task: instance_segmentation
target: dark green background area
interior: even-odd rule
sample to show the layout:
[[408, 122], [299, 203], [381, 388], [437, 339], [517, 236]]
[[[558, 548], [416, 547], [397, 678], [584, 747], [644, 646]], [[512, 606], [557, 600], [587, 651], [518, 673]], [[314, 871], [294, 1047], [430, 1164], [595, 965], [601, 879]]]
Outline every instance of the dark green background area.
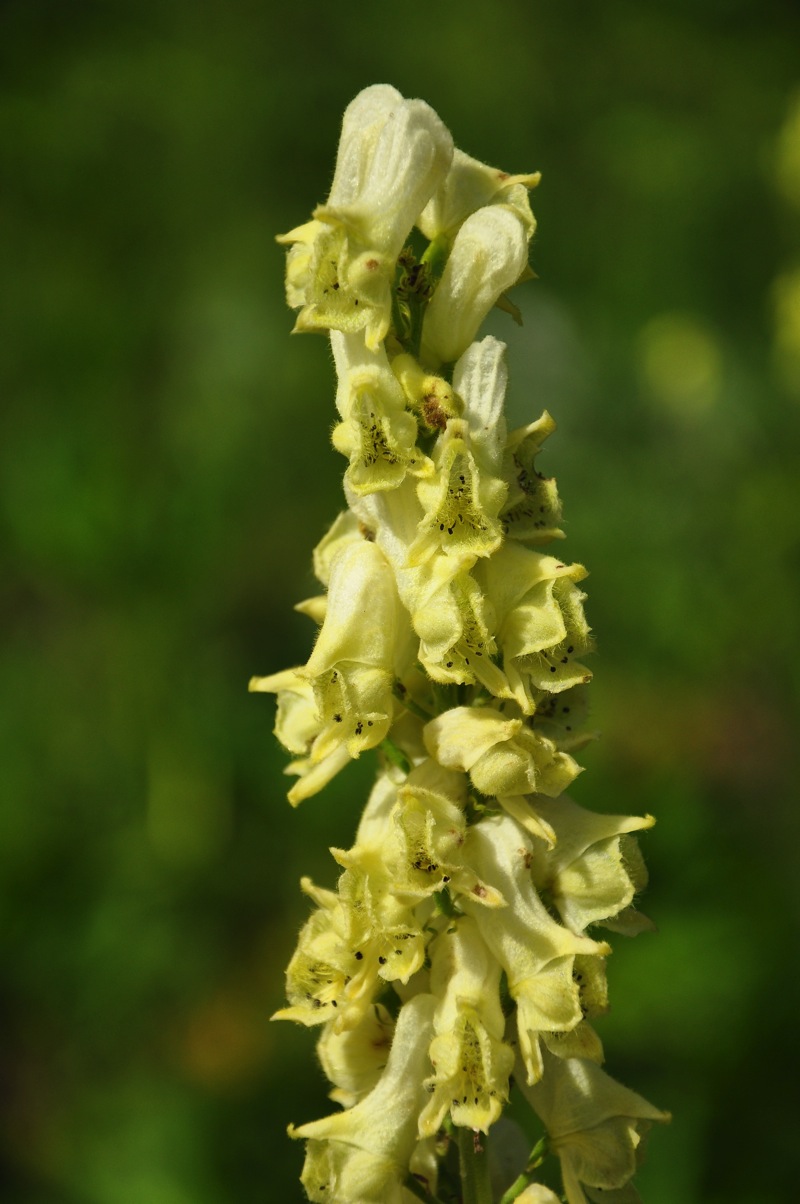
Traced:
[[300, 1200], [301, 1148], [284, 1131], [329, 1109], [309, 1031], [267, 1021], [282, 1001], [283, 971], [307, 907], [297, 887], [301, 873], [334, 882], [327, 846], [349, 844], [375, 763], [369, 755], [296, 813], [286, 804], [271, 699], [246, 695], [247, 678], [306, 660], [313, 629], [290, 606], [313, 591], [309, 551], [340, 507], [343, 461], [329, 446], [334, 378], [324, 339], [291, 337], [275, 234], [304, 221], [328, 190], [342, 109], [360, 87], [383, 80], [432, 103], [467, 152], [510, 171], [542, 170], [532, 262], [539, 279], [515, 292], [525, 329], [496, 314], [487, 327], [510, 342], [510, 415], [519, 424], [548, 407], [559, 423], [543, 465], [558, 476], [569, 528], [564, 553], [590, 567], [588, 614], [596, 633], [594, 720], [603, 738], [586, 752], [576, 800], [595, 809], [658, 815], [658, 826], [642, 840], [653, 880], [643, 904], [660, 933], [616, 944], [609, 968], [613, 1011], [600, 1025], [611, 1073], [675, 1114], [671, 1128], [654, 1132], [640, 1183], [647, 1204], [776, 1204], [796, 1197], [797, 846], [795, 733], [800, 367], [800, 12], [779, 0], [718, 0], [297, 5], [272, 16], [255, 0], [65, 3], [9, 0], [0, 7], [2, 299], [0, 678], [0, 1112], [3, 1202], [21, 1204], [260, 1204]]

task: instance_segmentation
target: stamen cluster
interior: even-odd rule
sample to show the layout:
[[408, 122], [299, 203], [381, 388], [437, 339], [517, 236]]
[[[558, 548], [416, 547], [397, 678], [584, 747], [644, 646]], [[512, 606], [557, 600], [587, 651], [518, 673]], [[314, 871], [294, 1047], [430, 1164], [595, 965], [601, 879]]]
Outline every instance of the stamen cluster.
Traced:
[[[325, 592], [298, 605], [320, 627], [308, 663], [250, 683], [278, 695], [276, 734], [292, 755], [292, 805], [320, 791], [353, 757], [377, 748], [381, 767], [351, 848], [331, 850], [342, 870], [335, 891], [301, 883], [314, 905], [287, 970], [288, 1005], [276, 1017], [320, 1028], [318, 1055], [342, 1110], [289, 1132], [308, 1141], [302, 1180], [311, 1201], [332, 1204], [408, 1204], [422, 1193], [451, 1198], [448, 1144], [459, 1128], [487, 1134], [503, 1112], [513, 1075], [544, 1125], [548, 1146], [560, 1159], [568, 1204], [638, 1199], [630, 1182], [642, 1133], [665, 1115], [604, 1074], [602, 1045], [590, 1021], [607, 1009], [605, 959], [611, 948], [593, 929], [634, 934], [650, 924], [632, 905], [647, 879], [633, 834], [653, 819], [591, 814], [563, 794], [581, 770], [573, 755], [592, 737], [585, 729], [590, 634], [583, 611], [585, 570], [541, 549], [563, 538], [557, 485], [536, 468], [537, 456], [555, 424], [547, 413], [515, 432], [505, 429], [506, 347], [494, 337], [475, 338], [492, 306], [517, 313], [505, 292], [530, 274], [526, 261], [535, 223], [528, 196], [539, 175], [509, 176], [454, 149], [450, 134], [429, 106], [380, 84], [360, 93], [346, 109], [331, 195], [308, 222], [278, 240], [288, 245], [287, 298], [299, 312], [295, 330], [328, 333], [337, 373], [335, 447], [349, 460], [343, 479], [347, 505], [314, 551], [314, 570]], [[529, 1172], [517, 1181], [522, 1200], [556, 1200]]]

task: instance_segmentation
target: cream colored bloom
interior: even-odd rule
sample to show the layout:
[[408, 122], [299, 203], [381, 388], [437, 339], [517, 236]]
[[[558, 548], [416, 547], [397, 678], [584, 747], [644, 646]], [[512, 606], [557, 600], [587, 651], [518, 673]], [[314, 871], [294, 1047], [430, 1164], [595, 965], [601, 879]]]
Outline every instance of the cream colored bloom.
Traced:
[[463, 571], [422, 605], [413, 616], [415, 630], [420, 637], [419, 660], [432, 680], [443, 683], [472, 684], [479, 682], [497, 698], [513, 698], [508, 681], [493, 660], [497, 647], [492, 631], [493, 613], [490, 603], [472, 576]]
[[350, 335], [332, 330], [331, 341], [339, 379], [336, 403], [343, 421], [334, 428], [332, 439], [334, 447], [349, 458], [350, 463], [345, 475], [345, 484], [359, 495], [396, 488], [403, 480], [407, 472], [417, 475], [431, 475], [434, 464], [416, 447], [417, 421], [405, 408], [405, 396], [391, 368], [382, 345], [374, 353], [365, 347], [362, 334]]
[[320, 889], [304, 878], [301, 886], [318, 904], [301, 932], [295, 952], [287, 969], [287, 995], [291, 1006], [276, 1013], [273, 1019], [291, 1019], [308, 1026], [331, 1021], [337, 1034], [361, 1024], [380, 987], [387, 982], [407, 982], [424, 964], [426, 937], [423, 929], [424, 919], [393, 893], [390, 871], [383, 858], [381, 849], [357, 846], [348, 851], [331, 850], [344, 869], [335, 892]]
[[629, 908], [636, 893], [646, 885], [643, 865], [631, 833], [651, 827], [655, 821], [651, 816], [639, 817], [596, 814], [579, 806], [565, 796], [557, 800], [541, 800], [540, 814], [553, 828], [556, 838], [555, 847], [543, 851], [534, 864], [533, 875], [537, 888], [548, 892], [564, 923], [573, 931], [582, 932], [591, 924], [604, 923]]
[[332, 565], [326, 617], [308, 664], [298, 672], [311, 683], [323, 728], [314, 746], [313, 758], [320, 759], [343, 744], [352, 758], [380, 743], [388, 731], [393, 711], [392, 690], [394, 654], [400, 619], [393, 575], [384, 557], [375, 544], [363, 540], [344, 546]]
[[297, 945], [286, 971], [286, 992], [290, 1005], [276, 1012], [271, 1019], [287, 1019], [309, 1026], [335, 1021], [335, 1031], [357, 1026], [367, 1012], [377, 980], [377, 967], [370, 964], [360, 965], [350, 937], [347, 913], [336, 893], [318, 889], [307, 879], [302, 880], [303, 889], [319, 904], [300, 932]]
[[463, 415], [468, 424], [471, 450], [482, 470], [493, 477], [502, 479], [506, 439], [506, 425], [504, 410], [508, 379], [505, 344], [488, 335], [482, 341], [473, 343], [466, 349], [455, 366], [453, 374], [453, 387], [464, 406]]
[[503, 481], [482, 470], [472, 450], [468, 422], [462, 419], [450, 419], [433, 452], [435, 474], [418, 482], [417, 493], [424, 512], [416, 537], [408, 550], [409, 564], [413, 566], [438, 553], [453, 554], [457, 556], [486, 557], [497, 549], [502, 539], [502, 532], [498, 517], [508, 489]]
[[339, 513], [325, 534], [313, 550], [313, 567], [315, 575], [326, 588], [330, 582], [332, 566], [341, 549], [350, 544], [361, 542], [365, 537], [358, 518], [350, 509]]
[[507, 974], [509, 991], [517, 1004], [517, 1023], [521, 1050], [529, 1082], [537, 1081], [543, 1074], [539, 1038], [542, 1033], [565, 1031], [575, 1028], [582, 1020], [579, 991], [573, 977], [575, 955], [582, 954], [604, 955], [610, 947], [575, 934], [558, 924], [548, 913], [535, 890], [530, 870], [535, 848], [511, 816], [500, 816], [485, 819], [471, 827], [467, 839], [469, 859], [479, 875], [510, 901], [506, 909], [489, 910], [478, 907], [465, 897], [461, 907], [476, 919], [482, 937]]
[[[435, 535], [419, 535], [424, 518], [415, 484], [408, 477], [398, 489], [360, 498], [350, 492], [348, 498], [352, 511], [371, 532], [392, 566], [401, 603], [410, 616], [413, 628], [419, 638], [419, 658], [425, 669], [438, 681], [471, 681], [478, 678], [469, 649], [485, 652], [488, 663], [492, 645], [482, 597], [465, 579], [476, 560], [476, 553], [463, 545], [441, 550]], [[410, 561], [411, 547], [420, 548], [424, 541], [427, 545], [426, 559]], [[495, 682], [501, 677], [495, 666], [486, 666]], [[464, 662], [468, 656], [473, 669], [464, 668]], [[451, 648], [456, 655], [451, 658], [448, 654]]]
[[287, 260], [287, 301], [300, 310], [295, 331], [323, 330], [364, 331], [367, 345], [374, 351], [386, 336], [391, 320], [391, 286], [397, 258], [420, 210], [445, 175], [452, 158], [452, 138], [430, 106], [419, 100], [405, 100], [393, 89], [379, 84], [360, 93], [346, 110], [333, 185], [327, 203], [315, 210], [313, 220], [281, 236], [278, 241], [291, 245]]
[[382, 847], [357, 844], [348, 850], [331, 849], [332, 854], [345, 870], [338, 883], [338, 897], [346, 919], [348, 944], [361, 968], [373, 970], [383, 982], [407, 982], [423, 966], [426, 940], [423, 930], [424, 918], [393, 890], [393, 875]]
[[420, 1119], [420, 1131], [423, 1136], [434, 1136], [449, 1113], [454, 1124], [488, 1132], [489, 1127], [497, 1120], [508, 1097], [508, 1080], [514, 1061], [514, 1052], [503, 1040], [505, 1025], [499, 994], [501, 968], [484, 943], [474, 920], [464, 915], [435, 941], [432, 957], [431, 990], [438, 1000], [434, 1020], [435, 1036], [430, 1048], [430, 1058], [435, 1072], [425, 1083], [432, 1096]]
[[394, 357], [391, 362], [391, 367], [409, 403], [419, 414], [426, 428], [431, 431], [444, 429], [449, 418], [461, 417], [464, 405], [452, 386], [442, 377], [424, 370], [413, 355], [403, 353]]
[[[616, 1193], [629, 1183], [636, 1170], [641, 1140], [652, 1123], [669, 1121], [669, 1114], [656, 1109], [640, 1096], [612, 1079], [594, 1063], [577, 1059], [556, 1059], [544, 1053], [545, 1071], [541, 1080], [532, 1086], [520, 1081], [523, 1092], [540, 1117], [548, 1133], [550, 1146], [559, 1156], [568, 1204], [588, 1204], [584, 1187], [589, 1189], [592, 1200], [596, 1199], [593, 1189]], [[633, 1201], [638, 1197], [615, 1195], [608, 1198]]]
[[509, 540], [490, 561], [476, 568], [476, 576], [492, 601], [497, 618], [498, 643], [502, 651], [504, 672], [518, 704], [527, 715], [535, 712], [539, 692], [558, 693], [589, 681], [592, 675], [579, 658], [592, 649], [589, 631], [583, 609], [584, 594], [575, 584], [587, 575], [582, 565], [568, 565], [553, 557], [536, 552]]
[[489, 205], [472, 214], [459, 229], [441, 278], [432, 296], [423, 322], [421, 354], [423, 361], [433, 366], [456, 361], [472, 342], [482, 321], [501, 295], [518, 281], [527, 264], [528, 238], [524, 221], [507, 207]]
[[428, 1054], [435, 1001], [431, 995], [419, 995], [401, 1007], [386, 1068], [374, 1089], [352, 1108], [298, 1127], [290, 1126], [289, 1135], [308, 1141], [302, 1181], [312, 1204], [403, 1204], [403, 1186], [417, 1142], [418, 1118], [425, 1099], [422, 1083], [429, 1067]]
[[396, 792], [396, 801], [390, 815], [391, 823], [380, 833], [380, 844], [372, 846], [373, 855], [384, 861], [397, 899], [413, 905], [446, 888], [455, 896], [468, 895], [488, 907], [505, 906], [505, 901], [500, 894], [479, 878], [464, 854], [467, 821], [462, 808], [466, 799], [466, 782], [462, 775], [450, 773], [431, 759], [414, 768]]
[[534, 793], [556, 797], [581, 771], [570, 755], [558, 751], [551, 741], [537, 734], [520, 718], [506, 718], [494, 706], [476, 708], [466, 707], [453, 708], [436, 717], [424, 729], [424, 739], [430, 754], [447, 766], [468, 772], [475, 787], [483, 794], [496, 797], [528, 795]]

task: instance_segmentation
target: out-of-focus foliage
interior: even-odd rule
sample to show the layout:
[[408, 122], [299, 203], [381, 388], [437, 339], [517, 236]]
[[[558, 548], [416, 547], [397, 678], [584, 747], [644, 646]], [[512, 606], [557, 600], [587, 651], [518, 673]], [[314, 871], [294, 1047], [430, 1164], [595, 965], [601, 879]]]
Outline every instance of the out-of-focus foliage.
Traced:
[[540, 279], [514, 294], [526, 321], [519, 333], [501, 313], [492, 329], [509, 342], [514, 416], [521, 422], [547, 406], [560, 424], [545, 457], [566, 502], [570, 556], [591, 567], [589, 613], [599, 641], [593, 704], [602, 737], [574, 794], [591, 808], [659, 816], [645, 844], [653, 881], [644, 904], [661, 929], [616, 952], [610, 970], [613, 1011], [601, 1029], [614, 1073], [676, 1116], [671, 1129], [656, 1134], [639, 1181], [647, 1204], [778, 1204], [795, 1194], [796, 1077], [794, 1073], [797, 781], [790, 763], [797, 678], [800, 349], [800, 13], [779, 0], [517, 2], [408, 5], [288, 5], [271, 14], [260, 0], [7, 1], [0, 10], [3, 303], [0, 532], [4, 546], [0, 825], [3, 1200], [11, 1204], [209, 1204], [301, 1199], [298, 1151], [283, 1132], [326, 1108], [308, 1033], [266, 1020], [282, 1000], [282, 971], [306, 909], [296, 884], [302, 871], [332, 882], [328, 844], [347, 845], [371, 774], [368, 756], [297, 813], [287, 807], [269, 699], [246, 696], [247, 677], [306, 660], [313, 628], [290, 607], [310, 591], [309, 550], [337, 510], [343, 461], [329, 446], [333, 378], [323, 340], [290, 341], [276, 233], [298, 224], [327, 192], [343, 106], [361, 86], [383, 80], [432, 103], [466, 151], [513, 171], [543, 170], [533, 264]]

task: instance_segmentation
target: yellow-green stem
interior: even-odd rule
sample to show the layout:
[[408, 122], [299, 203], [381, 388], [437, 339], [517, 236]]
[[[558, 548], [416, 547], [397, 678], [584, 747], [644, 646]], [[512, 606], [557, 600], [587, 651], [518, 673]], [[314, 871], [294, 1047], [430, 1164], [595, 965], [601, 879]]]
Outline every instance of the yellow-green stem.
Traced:
[[462, 1204], [492, 1204], [492, 1196], [490, 1182], [486, 1136], [467, 1128], [458, 1128], [458, 1137], [459, 1161], [462, 1189]]

